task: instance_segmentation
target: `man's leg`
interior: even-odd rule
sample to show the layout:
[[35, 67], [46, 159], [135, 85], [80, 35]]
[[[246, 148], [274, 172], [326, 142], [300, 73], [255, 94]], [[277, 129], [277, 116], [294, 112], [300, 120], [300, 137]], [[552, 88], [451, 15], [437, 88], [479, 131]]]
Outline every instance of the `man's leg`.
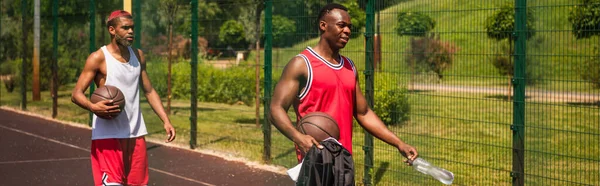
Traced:
[[127, 176], [127, 184], [131, 186], [143, 186], [148, 184], [149, 177], [148, 174], [148, 165], [146, 143], [144, 136], [136, 138], [131, 138], [129, 142], [130, 149], [129, 168], [130, 166], [129, 172]]
[[98, 140], [92, 140], [91, 149], [91, 155], [92, 171], [94, 179], [94, 185], [98, 186], [111, 185], [123, 185], [124, 170], [122, 158], [123, 156], [122, 150], [120, 148], [120, 143], [118, 139], [100, 139]]

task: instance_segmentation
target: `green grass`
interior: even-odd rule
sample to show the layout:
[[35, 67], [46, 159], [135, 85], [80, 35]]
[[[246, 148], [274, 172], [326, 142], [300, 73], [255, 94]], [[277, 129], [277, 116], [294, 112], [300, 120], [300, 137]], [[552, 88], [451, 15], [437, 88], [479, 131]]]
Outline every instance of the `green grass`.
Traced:
[[[512, 121], [512, 103], [486, 94], [445, 93], [441, 92], [424, 92], [410, 94], [412, 113], [410, 123], [391, 129], [408, 143], [414, 145], [419, 151], [421, 156], [432, 163], [455, 173], [455, 183], [462, 185], [511, 185], [512, 151], [513, 134], [510, 128]], [[598, 166], [600, 150], [598, 146], [600, 132], [598, 106], [593, 106], [536, 102], [528, 100], [525, 113], [526, 118], [525, 139], [525, 170], [527, 174], [526, 184], [539, 185], [567, 185], [571, 182], [595, 185], [600, 181], [598, 177]], [[432, 185], [436, 182], [416, 172], [402, 163], [403, 159], [396, 150], [376, 139], [375, 148], [375, 172], [381, 171], [379, 185]], [[364, 155], [361, 151], [356, 151], [354, 160], [361, 163]], [[362, 144], [362, 133], [354, 134], [356, 140], [355, 145]], [[362, 170], [357, 168], [357, 175], [362, 176]], [[565, 180], [570, 182], [563, 182], [558, 180]]]
[[[411, 36], [398, 36], [394, 30], [398, 13], [405, 11], [422, 12], [432, 17], [437, 23], [432, 32], [441, 34], [441, 39], [456, 45], [459, 49], [455, 55], [453, 65], [444, 73], [445, 77], [440, 83], [452, 85], [485, 86], [506, 86], [509, 78], [499, 74], [497, 69], [491, 63], [492, 57], [499, 52], [500, 42], [487, 37], [484, 26], [484, 21], [502, 5], [513, 1], [492, 1], [443, 0], [439, 1], [410, 1], [390, 7], [380, 12], [380, 33], [382, 40], [382, 72], [409, 73], [405, 60], [406, 52]], [[542, 82], [529, 87], [544, 90], [593, 93], [597, 91], [591, 84], [582, 80], [579, 73], [584, 70], [582, 64], [594, 54], [593, 49], [599, 42], [599, 38], [582, 39], [578, 40], [571, 34], [571, 25], [567, 18], [571, 7], [577, 3], [567, 0], [552, 0], [550, 1], [535, 1], [527, 3], [537, 19], [535, 24], [536, 36], [528, 41], [528, 54], [527, 58], [536, 62], [535, 68], [541, 75]], [[289, 48], [273, 48], [273, 75], [278, 78], [281, 70], [290, 59], [299, 53], [307, 46], [315, 46], [319, 39], [317, 38], [301, 42]], [[352, 58], [362, 72], [365, 68], [364, 43], [364, 33], [352, 33], [360, 35], [355, 38], [342, 50], [342, 54]], [[254, 64], [253, 53], [249, 61]], [[263, 58], [264, 52], [261, 56], [261, 63]]]

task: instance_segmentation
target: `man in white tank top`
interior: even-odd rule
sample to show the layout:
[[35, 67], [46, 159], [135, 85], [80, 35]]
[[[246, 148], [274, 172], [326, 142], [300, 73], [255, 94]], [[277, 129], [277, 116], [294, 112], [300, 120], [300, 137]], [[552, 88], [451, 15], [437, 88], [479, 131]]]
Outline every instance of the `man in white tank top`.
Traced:
[[[79, 106], [94, 113], [92, 131], [91, 159], [93, 176], [95, 185], [148, 185], [148, 165], [144, 135], [148, 134], [146, 128], [139, 104], [139, 91], [140, 85], [151, 107], [163, 122], [167, 135], [166, 143], [174, 140], [176, 133], [164, 109], [159, 96], [152, 86], [146, 70], [146, 63], [142, 50], [130, 48], [134, 38], [133, 32], [134, 24], [131, 14], [122, 10], [118, 10], [111, 13], [107, 20], [107, 28], [111, 36], [111, 43], [92, 53], [87, 59], [83, 70], [72, 93], [72, 101]], [[93, 104], [87, 99], [85, 92], [93, 80], [98, 87], [106, 85], [116, 86], [123, 92], [125, 99], [125, 108], [121, 111], [118, 105], [113, 105], [111, 100], [105, 100]], [[112, 119], [111, 114], [122, 112]]]

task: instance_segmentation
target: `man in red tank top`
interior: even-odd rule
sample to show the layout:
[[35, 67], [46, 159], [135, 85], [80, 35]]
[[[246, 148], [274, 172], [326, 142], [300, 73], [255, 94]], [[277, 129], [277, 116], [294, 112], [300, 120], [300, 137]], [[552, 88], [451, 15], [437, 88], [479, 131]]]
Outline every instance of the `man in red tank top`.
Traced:
[[410, 145], [405, 143], [389, 130], [369, 106], [359, 87], [357, 73], [352, 61], [339, 53], [340, 49], [344, 48], [350, 38], [352, 22], [346, 8], [338, 4], [328, 4], [320, 11], [318, 19], [320, 34], [320, 40], [314, 48], [308, 47], [300, 54], [290, 60], [286, 66], [276, 87], [271, 102], [269, 119], [282, 133], [296, 144], [297, 148], [298, 160], [301, 161], [303, 155], [315, 144], [318, 148], [323, 148], [313, 137], [300, 133], [293, 124], [287, 113], [288, 109], [293, 105], [299, 119], [308, 113], [317, 111], [327, 113], [337, 120], [340, 131], [340, 143], [352, 154], [352, 126], [353, 118], [356, 118], [359, 124], [374, 136], [398, 149], [401, 154], [412, 161], [418, 156], [417, 150]]

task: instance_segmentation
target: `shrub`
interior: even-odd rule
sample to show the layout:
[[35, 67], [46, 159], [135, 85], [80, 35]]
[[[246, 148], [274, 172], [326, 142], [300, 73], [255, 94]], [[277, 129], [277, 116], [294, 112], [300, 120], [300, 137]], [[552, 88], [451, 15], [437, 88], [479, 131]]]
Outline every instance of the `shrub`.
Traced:
[[375, 74], [375, 81], [374, 106], [373, 110], [380, 118], [386, 125], [401, 125], [405, 123], [410, 120], [410, 106], [408, 101], [407, 90], [399, 87], [401, 86], [396, 79], [396, 75], [381, 72]]
[[148, 61], [147, 64], [146, 70], [147, 72], [154, 89], [158, 93], [161, 98], [166, 98], [167, 94], [168, 82], [167, 83], [168, 73], [168, 65], [166, 60], [161, 60], [163, 59], [157, 56], [155, 57], [150, 57], [151, 61]]
[[246, 41], [244, 28], [242, 24], [235, 20], [227, 20], [229, 21], [224, 22], [222, 26], [220, 28], [219, 36], [219, 40], [222, 44], [232, 46], [230, 47], [239, 48], [244, 48], [246, 44]]
[[[280, 15], [274, 15], [272, 18], [272, 36], [273, 38], [272, 43], [274, 46], [281, 47], [287, 47], [293, 45], [296, 41], [293, 39], [291, 39], [296, 31], [296, 23], [292, 20]], [[261, 22], [263, 25], [262, 27], [264, 28], [264, 24], [265, 23]]]
[[[238, 66], [225, 69], [218, 69], [206, 64], [198, 64], [198, 88], [197, 97], [198, 101], [207, 102], [212, 102], [232, 104], [242, 104], [250, 106], [254, 104], [255, 88], [255, 81], [254, 68], [240, 67]], [[173, 65], [173, 86], [172, 90], [174, 99], [189, 99], [190, 95], [190, 79], [191, 69], [188, 63], [178, 63]]]
[[596, 88], [600, 88], [600, 50], [599, 45], [595, 47], [597, 53], [596, 53], [595, 57], [585, 61], [583, 68], [581, 71], [582, 72], [581, 77], [585, 80], [593, 84]]
[[[505, 4], [497, 11], [494, 14], [487, 18], [484, 24], [485, 29], [488, 36], [490, 38], [498, 40], [504, 40], [502, 39], [512, 38], [511, 36], [514, 30], [515, 20], [515, 14], [514, 5], [510, 4]], [[526, 9], [526, 13], [527, 21], [526, 19], [527, 35], [527, 40], [535, 35], [535, 16], [533, 9]]]
[[594, 35], [600, 35], [600, 0], [580, 0], [582, 6], [576, 6], [572, 8], [569, 14], [568, 19], [572, 24], [572, 32], [577, 39], [588, 38]]
[[[600, 36], [600, 0], [580, 0], [581, 5], [575, 7], [571, 9], [568, 19], [572, 24], [572, 32], [575, 37], [579, 39], [589, 38], [593, 36]], [[600, 45], [595, 47], [596, 54], [590, 59], [586, 61], [582, 69], [580, 70], [582, 79], [594, 84], [595, 87], [600, 88]]]
[[400, 12], [398, 15], [398, 24], [395, 28], [398, 35], [420, 36], [424, 36], [435, 27], [436, 22], [430, 17], [426, 15], [419, 12]]
[[16, 65], [21, 63], [20, 62], [21, 59], [17, 59], [15, 60], [10, 60], [0, 63], [0, 75], [16, 75], [17, 73], [18, 68], [20, 68], [21, 67]]
[[8, 92], [13, 92], [16, 86], [20, 86], [21, 80], [21, 61], [23, 61], [19, 58], [20, 59], [10, 60], [6, 61], [1, 64], [0, 65], [0, 76], [4, 76], [4, 79], [2, 79], [4, 85]]
[[429, 36], [416, 39], [412, 38], [410, 42], [410, 47], [406, 50], [408, 50], [407, 61], [409, 66], [413, 66], [415, 70], [422, 71], [432, 71], [437, 74], [439, 79], [443, 78], [442, 72], [447, 69], [452, 65], [453, 59], [453, 54], [458, 50], [456, 46], [449, 42], [444, 42], [440, 40], [439, 35], [432, 34]]
[[6, 61], [2, 63], [0, 63], [0, 76], [8, 92], [13, 92], [15, 86], [16, 70], [15, 64], [18, 62], [11, 60], [10, 61]]

